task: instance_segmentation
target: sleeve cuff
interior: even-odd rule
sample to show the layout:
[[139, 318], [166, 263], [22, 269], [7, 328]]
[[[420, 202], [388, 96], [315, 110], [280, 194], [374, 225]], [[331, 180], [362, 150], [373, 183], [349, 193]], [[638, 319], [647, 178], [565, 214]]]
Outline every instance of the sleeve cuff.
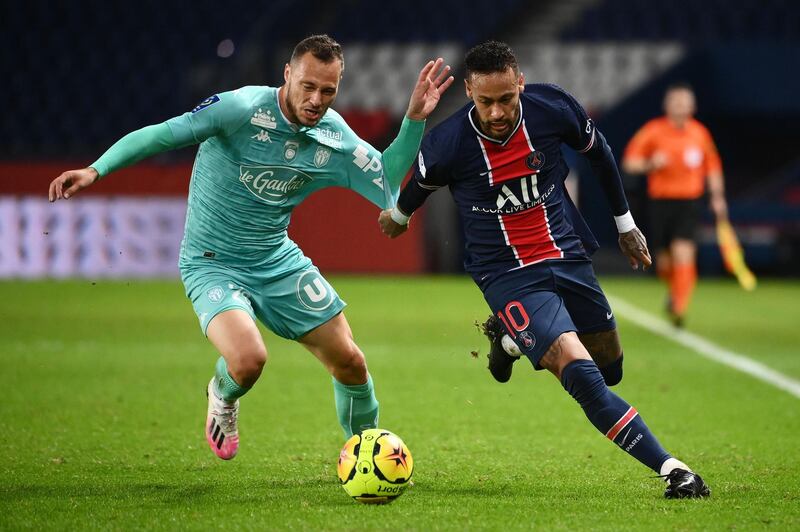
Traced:
[[391, 219], [396, 223], [400, 225], [407, 225], [411, 217], [406, 215], [396, 207], [391, 210], [390, 215]]
[[626, 233], [636, 228], [636, 224], [629, 210], [621, 216], [613, 216], [619, 233]]

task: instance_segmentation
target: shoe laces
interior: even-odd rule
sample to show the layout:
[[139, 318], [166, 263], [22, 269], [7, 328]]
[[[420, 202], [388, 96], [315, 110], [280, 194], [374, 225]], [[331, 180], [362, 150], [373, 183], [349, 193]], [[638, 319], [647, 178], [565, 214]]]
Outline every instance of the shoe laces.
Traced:
[[222, 427], [223, 431], [226, 433], [237, 432], [238, 412], [238, 404], [231, 405], [227, 405], [216, 403], [212, 413], [214, 415], [218, 418], [218, 422]]
[[657, 475], [651, 478], [660, 478], [664, 479], [668, 481], [672, 481], [684, 476], [687, 476], [693, 473], [686, 470], [679, 468], [675, 468], [667, 474], [661, 475]]

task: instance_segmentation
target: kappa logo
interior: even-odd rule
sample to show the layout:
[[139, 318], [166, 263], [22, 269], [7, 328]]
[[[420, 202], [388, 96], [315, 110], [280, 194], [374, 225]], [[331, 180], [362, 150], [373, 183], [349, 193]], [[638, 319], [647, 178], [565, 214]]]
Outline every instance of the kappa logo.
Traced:
[[262, 143], [272, 143], [271, 137], [267, 131], [263, 129], [259, 129], [258, 133], [249, 138], [254, 139]]
[[289, 162], [293, 161], [297, 155], [299, 148], [299, 144], [297, 141], [287, 140], [284, 145], [283, 159]]
[[318, 168], [322, 168], [329, 162], [331, 155], [331, 149], [323, 146], [319, 146], [316, 150], [313, 161], [315, 166]]
[[271, 110], [267, 109], [265, 113], [260, 107], [254, 114], [250, 121], [252, 125], [254, 125], [263, 128], [272, 129], [276, 129], [277, 123], [273, 114]]

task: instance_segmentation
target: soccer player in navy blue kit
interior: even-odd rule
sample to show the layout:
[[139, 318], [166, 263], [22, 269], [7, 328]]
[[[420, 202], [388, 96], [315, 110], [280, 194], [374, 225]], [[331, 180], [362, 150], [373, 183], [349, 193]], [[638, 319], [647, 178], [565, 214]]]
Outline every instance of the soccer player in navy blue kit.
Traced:
[[667, 480], [667, 498], [702, 497], [711, 493], [701, 477], [663, 449], [636, 410], [608, 388], [621, 380], [623, 356], [613, 312], [594, 275], [590, 256], [599, 246], [563, 186], [568, 169], [560, 150], [564, 142], [589, 160], [611, 206], [620, 235], [618, 243], [634, 269], [651, 263], [645, 239], [631, 216], [612, 151], [580, 104], [560, 87], [546, 84], [526, 85], [512, 50], [504, 43], [489, 41], [475, 47], [466, 54], [466, 95], [473, 101], [430, 131], [423, 140], [414, 175], [402, 191], [395, 208], [380, 213], [381, 230], [393, 239], [406, 231], [410, 217], [436, 188], [449, 187], [457, 204], [464, 231], [466, 251], [465, 269], [471, 274], [494, 314], [485, 325], [491, 344], [489, 370], [500, 383], [509, 380], [513, 363], [524, 354], [536, 369], [546, 369], [553, 373], [584, 411], [591, 423], [615, 444]]

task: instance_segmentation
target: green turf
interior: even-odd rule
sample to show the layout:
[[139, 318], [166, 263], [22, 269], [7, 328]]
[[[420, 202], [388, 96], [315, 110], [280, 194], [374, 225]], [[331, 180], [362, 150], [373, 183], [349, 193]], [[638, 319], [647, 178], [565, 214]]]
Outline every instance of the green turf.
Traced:
[[[382, 406], [381, 425], [402, 435], [416, 459], [415, 486], [395, 503], [379, 508], [353, 503], [338, 485], [334, 466], [343, 439], [334, 414], [330, 379], [314, 358], [296, 345], [266, 333], [271, 358], [262, 380], [242, 402], [240, 455], [229, 464], [216, 459], [207, 448], [202, 432], [206, 406], [204, 390], [217, 356], [202, 336], [178, 282], [129, 282], [0, 283], [0, 373], [5, 390], [0, 405], [0, 428], [5, 440], [0, 453], [0, 529], [416, 529], [610, 529], [621, 530], [676, 529], [800, 529], [800, 399], [710, 361], [619, 320], [626, 354], [625, 378], [616, 391], [636, 406], [666, 447], [701, 471], [713, 488], [711, 500], [670, 502], [661, 497], [663, 487], [653, 474], [599, 435], [554, 378], [518, 362], [513, 380], [504, 386], [492, 381], [485, 368], [485, 343], [471, 324], [488, 314], [483, 300], [469, 280], [458, 278], [337, 278], [332, 282], [350, 305], [346, 311], [357, 340], [367, 355]], [[703, 282], [688, 321], [690, 330], [797, 377], [797, 318], [800, 284], [768, 281], [750, 295], [728, 282]], [[663, 291], [653, 280], [606, 280], [608, 292], [658, 313]], [[469, 354], [478, 347], [482, 355], [476, 360]]]

